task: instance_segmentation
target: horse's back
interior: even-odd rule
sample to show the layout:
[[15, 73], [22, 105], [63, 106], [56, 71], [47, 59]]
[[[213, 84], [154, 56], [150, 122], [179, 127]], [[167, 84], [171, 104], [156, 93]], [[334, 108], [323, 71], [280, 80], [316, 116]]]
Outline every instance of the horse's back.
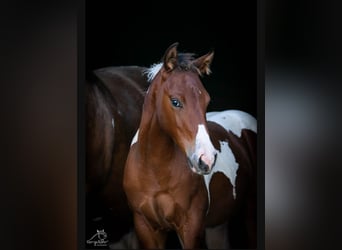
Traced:
[[[94, 73], [109, 89], [114, 90], [114, 87], [118, 87], [130, 90], [131, 88], [135, 90], [130, 94], [136, 94], [133, 92], [141, 93], [145, 91], [149, 87], [149, 83], [144, 72], [146, 68], [138, 66], [115, 66], [113, 67], [107, 67], [94, 70]], [[113, 95], [118, 95], [121, 93], [115, 93], [114, 91]]]
[[142, 107], [145, 95], [146, 92], [149, 86], [146, 75], [144, 73], [145, 68], [137, 66], [118, 66], [116, 67], [108, 67], [95, 70], [94, 73], [104, 84], [115, 98], [117, 105], [117, 111], [121, 116], [124, 121], [126, 126], [124, 131], [128, 133], [128, 137], [132, 137], [136, 131], [141, 117]]
[[222, 111], [218, 111], [208, 112], [206, 114], [208, 122], [209, 121], [215, 122], [224, 127], [227, 131], [231, 131], [235, 134], [239, 136], [240, 136], [242, 128], [243, 129], [248, 129], [253, 131], [257, 134], [257, 121], [253, 116], [246, 112], [239, 110], [226, 110]]

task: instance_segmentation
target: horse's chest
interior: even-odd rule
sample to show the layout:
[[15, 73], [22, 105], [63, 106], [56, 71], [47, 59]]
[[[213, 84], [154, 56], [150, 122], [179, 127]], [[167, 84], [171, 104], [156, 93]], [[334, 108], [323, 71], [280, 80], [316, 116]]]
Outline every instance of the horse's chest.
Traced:
[[183, 213], [183, 209], [181, 207], [171, 195], [166, 193], [159, 193], [145, 199], [140, 205], [140, 209], [143, 214], [152, 225], [156, 228], [171, 229], [175, 229], [180, 222]]

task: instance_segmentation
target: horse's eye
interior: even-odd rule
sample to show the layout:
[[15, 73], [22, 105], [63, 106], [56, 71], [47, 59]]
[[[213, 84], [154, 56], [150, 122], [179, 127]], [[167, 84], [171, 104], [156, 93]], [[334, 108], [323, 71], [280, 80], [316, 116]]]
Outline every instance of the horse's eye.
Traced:
[[181, 108], [182, 106], [181, 102], [177, 99], [175, 98], [171, 98], [171, 102], [174, 107]]

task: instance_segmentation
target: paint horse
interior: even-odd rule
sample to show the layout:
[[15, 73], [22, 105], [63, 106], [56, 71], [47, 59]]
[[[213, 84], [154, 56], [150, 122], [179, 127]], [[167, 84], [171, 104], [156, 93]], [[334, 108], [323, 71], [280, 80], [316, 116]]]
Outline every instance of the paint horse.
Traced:
[[139, 125], [145, 93], [149, 85], [146, 77], [143, 73], [146, 68], [134, 66], [121, 66], [119, 67], [110, 67], [98, 69], [87, 79], [85, 105], [86, 103], [86, 139], [86, 221], [86, 237], [89, 238], [99, 228], [104, 228], [108, 235], [110, 242], [118, 240], [133, 227], [133, 221], [122, 186], [123, 172], [131, 141]]
[[241, 111], [228, 111], [206, 114], [207, 106], [211, 98], [199, 79], [201, 75], [209, 74], [214, 51], [195, 59], [190, 53], [177, 53], [177, 42], [166, 50], [161, 63], [153, 66], [148, 73], [151, 83], [144, 100], [142, 115], [138, 131], [132, 141], [124, 172], [124, 189], [134, 216], [135, 230], [141, 247], [147, 249], [161, 249], [165, 247], [167, 233], [172, 230], [176, 232], [183, 249], [206, 248], [213, 249], [228, 248], [226, 224], [236, 210], [243, 211], [249, 239], [249, 247], [256, 247], [256, 177], [256, 119]]

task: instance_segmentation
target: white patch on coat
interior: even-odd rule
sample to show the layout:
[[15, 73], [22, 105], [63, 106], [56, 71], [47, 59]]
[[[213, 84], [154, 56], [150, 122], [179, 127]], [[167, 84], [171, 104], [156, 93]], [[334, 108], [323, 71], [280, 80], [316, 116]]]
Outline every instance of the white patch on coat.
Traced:
[[237, 110], [224, 110], [226, 111], [211, 112], [207, 112], [206, 115], [208, 121], [212, 121], [217, 123], [219, 124], [227, 130], [232, 132], [236, 135], [240, 137], [241, 135], [241, 130], [244, 129], [249, 129], [257, 133], [257, 122], [255, 118], [249, 114], [243, 111]]
[[[254, 117], [247, 113], [243, 111], [237, 110], [224, 110], [226, 111], [207, 112], [206, 115], [208, 121], [215, 122], [225, 128], [229, 133], [229, 131], [240, 137], [242, 129], [249, 129], [257, 133], [257, 121]], [[218, 152], [216, 163], [212, 171], [209, 175], [204, 176], [206, 186], [208, 193], [209, 203], [210, 201], [210, 194], [209, 187], [211, 179], [214, 173], [219, 172], [223, 173], [227, 177], [231, 183], [233, 187], [233, 195], [236, 199], [235, 183], [237, 172], [239, 165], [236, 161], [235, 157], [227, 142], [220, 141], [221, 148], [221, 152]]]
[[137, 142], [138, 141], [139, 129], [138, 129], [131, 142], [131, 146]]
[[229, 146], [227, 142], [223, 141], [225, 142], [220, 141], [221, 151], [222, 152], [218, 151], [216, 162], [216, 163], [210, 174], [204, 176], [206, 186], [208, 193], [208, 198], [210, 203], [210, 198], [209, 185], [211, 180], [214, 173], [219, 172], [223, 173], [229, 180], [233, 187], [233, 193], [234, 199], [236, 198], [235, 185], [238, 167], [239, 166], [232, 151]]
[[112, 118], [112, 126], [114, 129], [114, 118]]
[[143, 71], [143, 73], [147, 75], [147, 78], [148, 82], [151, 82], [155, 77], [162, 67], [163, 65], [163, 63], [157, 63], [159, 64], [154, 64], [149, 68]]

